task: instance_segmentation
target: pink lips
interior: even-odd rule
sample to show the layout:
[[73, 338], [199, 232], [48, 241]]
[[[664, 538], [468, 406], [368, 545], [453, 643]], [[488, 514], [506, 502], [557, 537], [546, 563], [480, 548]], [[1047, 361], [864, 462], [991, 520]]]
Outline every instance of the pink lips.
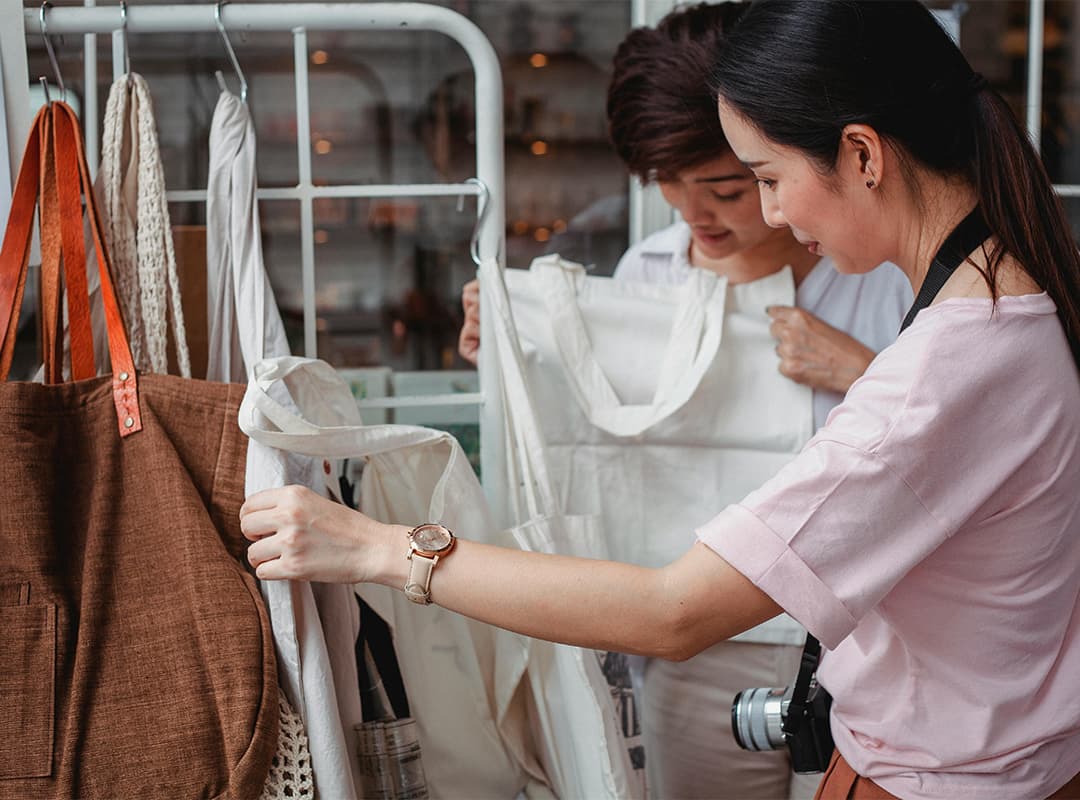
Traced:
[[713, 244], [717, 244], [724, 241], [730, 235], [730, 231], [725, 231], [721, 233], [712, 234], [699, 230], [695, 230], [693, 235], [704, 243]]

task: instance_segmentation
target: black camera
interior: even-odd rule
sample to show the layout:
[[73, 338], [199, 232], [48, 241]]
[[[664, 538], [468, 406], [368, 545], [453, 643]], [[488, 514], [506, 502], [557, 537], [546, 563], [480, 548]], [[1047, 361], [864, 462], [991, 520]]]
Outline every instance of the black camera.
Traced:
[[818, 684], [814, 676], [821, 650], [816, 640], [808, 636], [798, 677], [788, 688], [751, 688], [739, 692], [732, 704], [732, 729], [735, 740], [741, 748], [754, 751], [775, 750], [786, 745], [790, 752], [793, 771], [800, 774], [824, 772], [830, 761], [834, 747], [830, 726], [829, 716], [832, 699], [826, 690]]

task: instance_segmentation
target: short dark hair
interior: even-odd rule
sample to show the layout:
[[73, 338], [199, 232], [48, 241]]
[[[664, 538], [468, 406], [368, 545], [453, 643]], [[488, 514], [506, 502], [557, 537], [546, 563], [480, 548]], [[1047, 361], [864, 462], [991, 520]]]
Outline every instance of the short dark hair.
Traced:
[[719, 123], [716, 96], [709, 86], [708, 76], [728, 32], [749, 4], [729, 2], [717, 4], [703, 3], [671, 12], [654, 28], [634, 29], [619, 46], [614, 59], [614, 70], [607, 97], [607, 111], [610, 137], [618, 154], [632, 173], [644, 181], [673, 176], [684, 170], [725, 155], [729, 148]]

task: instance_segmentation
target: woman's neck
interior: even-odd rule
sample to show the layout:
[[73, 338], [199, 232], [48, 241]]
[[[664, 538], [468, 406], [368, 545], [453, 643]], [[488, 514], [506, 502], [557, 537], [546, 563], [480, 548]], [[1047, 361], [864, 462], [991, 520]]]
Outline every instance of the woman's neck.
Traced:
[[731, 284], [748, 283], [768, 276], [787, 266], [791, 266], [797, 287], [820, 259], [801, 244], [785, 228], [760, 243], [723, 258], [716, 259], [710, 258], [699, 251], [691, 240], [688, 259], [693, 266], [712, 271], [727, 278]]
[[919, 184], [922, 203], [910, 194], [889, 214], [900, 223], [896, 227], [898, 235], [891, 260], [907, 275], [914, 291], [918, 292], [929, 270], [930, 264], [945, 240], [978, 203], [978, 196], [969, 184], [925, 174]]
[[[920, 186], [924, 203], [911, 202], [907, 209], [897, 208], [891, 216], [901, 220], [894, 261], [907, 274], [916, 295], [922, 286], [932, 261], [947, 238], [979, 202], [975, 189], [965, 182], [925, 176]], [[934, 303], [957, 297], [991, 298], [998, 296], [1035, 294], [1044, 290], [1012, 255], [1006, 254], [994, 268], [994, 291], [988, 286], [985, 275], [989, 267], [986, 251], [977, 247], [957, 268], [935, 297]]]

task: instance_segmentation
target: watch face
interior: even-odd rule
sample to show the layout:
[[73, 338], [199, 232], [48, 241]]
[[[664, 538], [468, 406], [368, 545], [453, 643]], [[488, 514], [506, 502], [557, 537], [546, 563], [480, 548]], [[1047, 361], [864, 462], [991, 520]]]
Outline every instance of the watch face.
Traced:
[[431, 552], [437, 552], [444, 549], [450, 545], [452, 537], [449, 531], [441, 525], [422, 525], [413, 532], [412, 539], [416, 547], [421, 550]]

